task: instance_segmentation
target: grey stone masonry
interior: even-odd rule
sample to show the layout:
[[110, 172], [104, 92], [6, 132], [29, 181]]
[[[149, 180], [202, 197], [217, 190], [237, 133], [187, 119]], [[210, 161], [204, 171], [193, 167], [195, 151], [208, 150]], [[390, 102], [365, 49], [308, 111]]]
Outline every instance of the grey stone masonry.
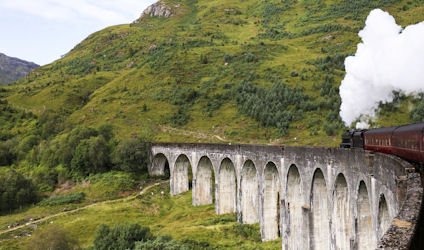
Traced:
[[151, 175], [163, 175], [165, 166], [169, 166], [171, 195], [176, 195], [192, 188], [192, 205], [197, 206], [214, 203], [216, 214], [236, 212], [240, 223], [259, 223], [263, 242], [282, 237], [282, 249], [407, 249], [415, 232], [423, 195], [423, 189], [420, 177], [411, 164], [394, 156], [355, 149], [253, 145], [203, 144], [166, 143], [153, 143], [151, 150], [151, 163], [148, 170]]

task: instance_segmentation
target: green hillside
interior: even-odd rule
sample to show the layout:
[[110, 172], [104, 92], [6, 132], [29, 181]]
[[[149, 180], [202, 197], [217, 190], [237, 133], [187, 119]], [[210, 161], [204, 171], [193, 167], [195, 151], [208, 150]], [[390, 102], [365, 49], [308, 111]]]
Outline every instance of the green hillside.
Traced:
[[[385, 9], [404, 27], [424, 20], [424, 0], [331, 0], [274, 0], [265, 1], [243, 0], [165, 0], [158, 6], [167, 10], [166, 17], [145, 15], [131, 24], [110, 27], [91, 35], [60, 60], [36, 69], [28, 76], [9, 86], [0, 87], [0, 249], [22, 248], [49, 231], [47, 223], [40, 223], [39, 228], [29, 227], [2, 234], [8, 226], [46, 217], [107, 200], [123, 198], [115, 203], [100, 204], [52, 219], [79, 241], [82, 247], [92, 247], [97, 227], [101, 221], [110, 226], [123, 221], [148, 225], [154, 235], [170, 234], [177, 240], [188, 240], [193, 248], [201, 244], [213, 247], [272, 249], [282, 246], [279, 242], [259, 243], [257, 226], [237, 226], [234, 215], [214, 216], [213, 205], [194, 207], [190, 205], [190, 192], [169, 198], [166, 186], [155, 187], [156, 195], [163, 191], [166, 196], [143, 197], [139, 200], [125, 200], [128, 195], [137, 193], [139, 185], [146, 186], [150, 142], [201, 142], [338, 146], [341, 134], [346, 128], [339, 117], [340, 99], [338, 88], [344, 76], [344, 58], [355, 53], [359, 38], [357, 34], [364, 26], [366, 17], [373, 8]], [[379, 104], [376, 120], [370, 123], [376, 127], [397, 125], [424, 120], [424, 94], [409, 96], [395, 91], [393, 103]]]
[[[183, 1], [164, 1], [176, 14], [168, 18], [145, 16], [135, 24], [113, 26], [93, 34], [83, 41], [62, 59], [38, 69], [28, 77], [7, 90], [7, 99], [13, 107], [30, 111], [38, 116], [47, 109], [56, 112], [64, 123], [65, 132], [78, 124], [97, 125], [107, 122], [117, 128], [118, 139], [138, 134], [143, 127], [152, 130], [154, 141], [265, 143], [336, 146], [343, 127], [338, 114], [340, 99], [338, 95], [338, 87], [344, 75], [344, 58], [356, 51], [356, 44], [360, 41], [357, 33], [364, 25], [365, 18], [371, 9], [379, 7], [390, 12], [403, 27], [424, 20], [423, 1], [380, 0], [376, 1], [314, 1], [310, 0], [296, 1], [287, 0], [273, 1]], [[407, 114], [394, 123], [406, 123], [410, 120]]]

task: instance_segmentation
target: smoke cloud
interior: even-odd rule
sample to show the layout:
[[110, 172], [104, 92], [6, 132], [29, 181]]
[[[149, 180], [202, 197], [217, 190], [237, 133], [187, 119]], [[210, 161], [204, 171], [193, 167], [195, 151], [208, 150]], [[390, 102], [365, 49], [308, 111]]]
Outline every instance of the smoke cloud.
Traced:
[[[393, 101], [392, 90], [399, 90], [407, 94], [412, 94], [424, 91], [424, 22], [408, 26], [404, 29], [396, 23], [395, 19], [390, 14], [379, 9], [372, 10], [366, 20], [365, 28], [358, 33], [363, 42], [358, 44], [356, 54], [346, 58], [345, 63], [346, 73], [345, 77], [340, 86], [340, 94], [342, 102], [340, 109], [340, 116], [347, 126], [360, 117], [374, 117], [376, 108], [381, 100], [384, 103]], [[357, 127], [364, 128], [368, 125], [363, 118], [360, 122], [356, 124]]]

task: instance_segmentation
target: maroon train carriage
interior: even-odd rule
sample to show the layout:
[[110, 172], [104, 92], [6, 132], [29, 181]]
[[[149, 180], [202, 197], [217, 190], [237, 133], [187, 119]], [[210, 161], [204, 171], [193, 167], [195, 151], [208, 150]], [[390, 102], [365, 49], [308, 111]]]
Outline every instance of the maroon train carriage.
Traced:
[[[351, 130], [342, 135], [342, 142], [339, 147], [348, 148], [363, 148], [366, 150], [396, 155], [412, 161], [424, 163], [424, 123], [416, 123], [418, 124], [413, 124], [396, 127], [373, 129], [365, 131], [361, 130]], [[363, 146], [358, 145], [362, 143], [361, 137], [363, 137]]]
[[392, 148], [393, 143], [392, 138], [393, 132], [398, 128], [396, 127], [390, 127], [388, 128], [382, 128], [369, 130], [365, 132], [364, 133], [364, 149], [377, 152], [381, 152], [389, 154], [394, 154], [393, 147]]
[[392, 137], [393, 141], [393, 154], [397, 155], [404, 158], [419, 162], [424, 162], [423, 131], [424, 127], [424, 123], [418, 123], [416, 124], [406, 125], [398, 127], [394, 132]]

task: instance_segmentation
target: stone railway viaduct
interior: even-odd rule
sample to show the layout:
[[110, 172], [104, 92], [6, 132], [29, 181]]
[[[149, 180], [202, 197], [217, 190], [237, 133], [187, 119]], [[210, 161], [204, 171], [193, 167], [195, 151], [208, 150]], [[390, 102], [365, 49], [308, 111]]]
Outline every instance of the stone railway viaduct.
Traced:
[[163, 175], [167, 166], [170, 172], [170, 191], [172, 196], [192, 189], [192, 204], [196, 206], [215, 203], [216, 214], [222, 214], [236, 212], [240, 223], [259, 223], [263, 241], [275, 239], [282, 236], [282, 249], [407, 249], [410, 245], [416, 228], [420, 210], [423, 191], [420, 176], [411, 164], [394, 156], [359, 150], [316, 147], [303, 147], [248, 145], [156, 143], [151, 147], [151, 163], [148, 170], [151, 175]]

